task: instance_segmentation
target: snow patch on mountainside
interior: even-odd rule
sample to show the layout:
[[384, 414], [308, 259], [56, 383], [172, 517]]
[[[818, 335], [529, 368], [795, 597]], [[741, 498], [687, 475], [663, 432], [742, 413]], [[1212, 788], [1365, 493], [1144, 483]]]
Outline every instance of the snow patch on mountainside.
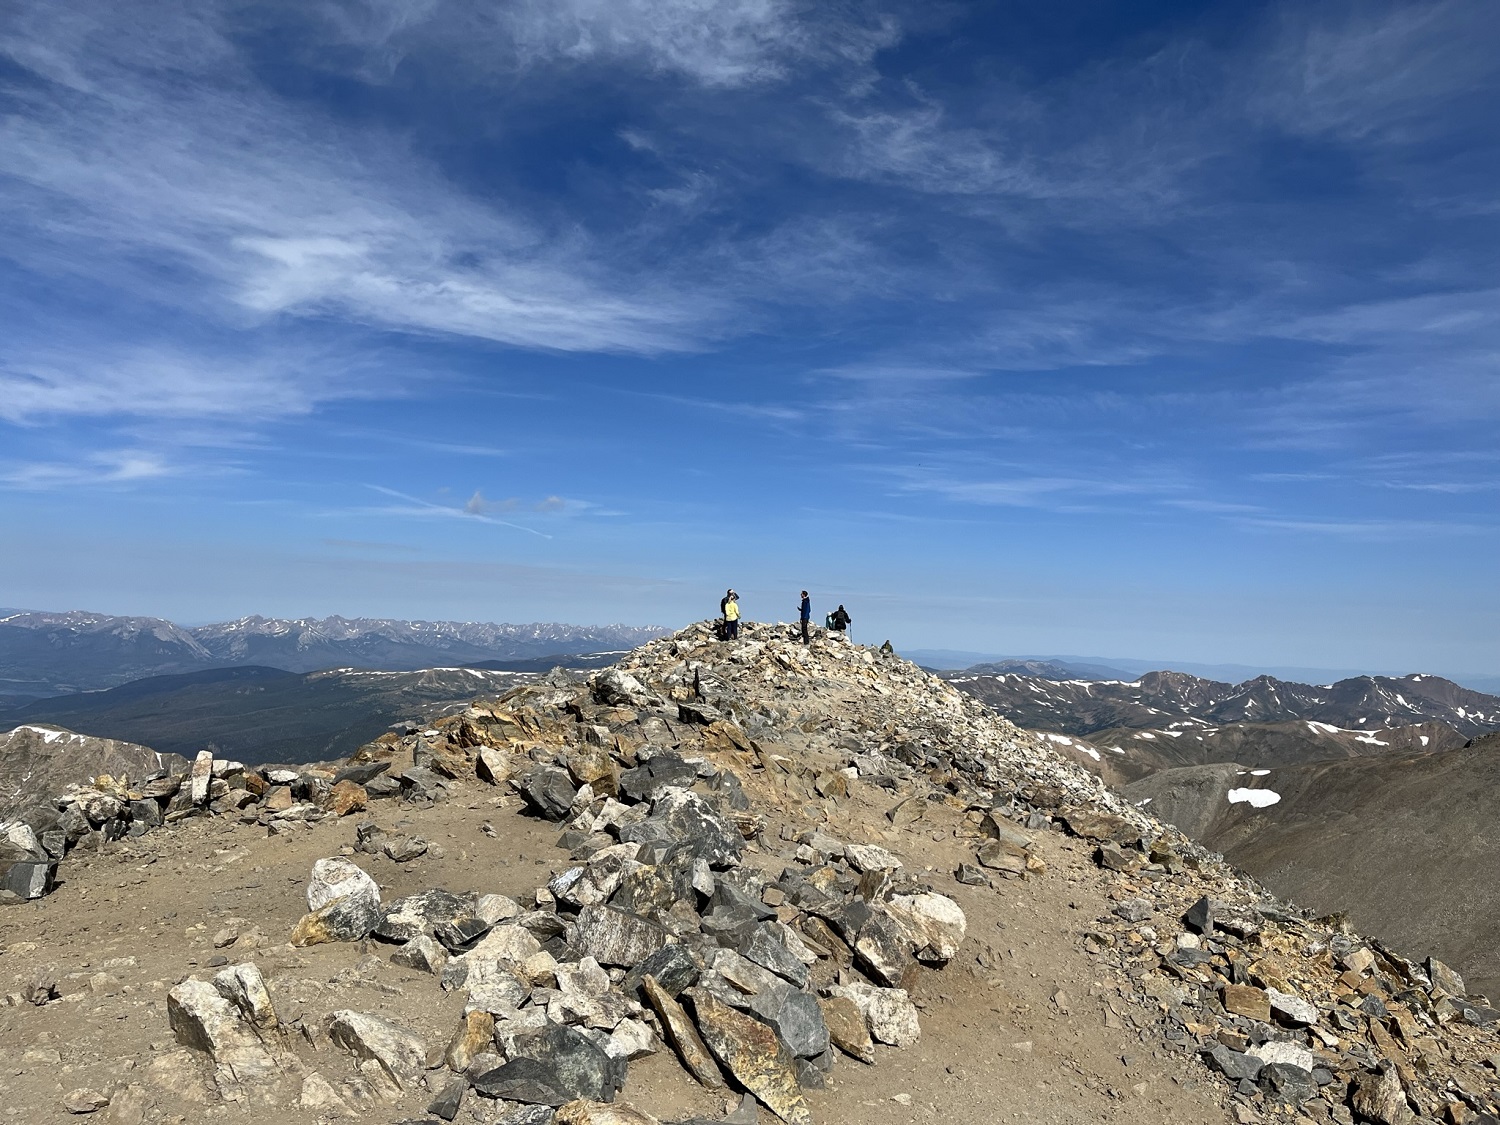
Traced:
[[1227, 798], [1230, 804], [1247, 803], [1253, 808], [1259, 809], [1268, 807], [1277, 803], [1281, 800], [1280, 794], [1272, 790], [1266, 789], [1236, 788], [1228, 791]]

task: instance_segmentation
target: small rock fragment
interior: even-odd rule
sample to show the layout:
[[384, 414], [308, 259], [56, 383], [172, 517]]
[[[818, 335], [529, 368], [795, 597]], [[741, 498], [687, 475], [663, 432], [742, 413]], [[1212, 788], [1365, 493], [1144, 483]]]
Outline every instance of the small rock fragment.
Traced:
[[84, 1088], [73, 1090], [63, 1097], [63, 1106], [69, 1113], [79, 1115], [92, 1113], [109, 1105], [110, 1099], [106, 1096], [96, 1091]]

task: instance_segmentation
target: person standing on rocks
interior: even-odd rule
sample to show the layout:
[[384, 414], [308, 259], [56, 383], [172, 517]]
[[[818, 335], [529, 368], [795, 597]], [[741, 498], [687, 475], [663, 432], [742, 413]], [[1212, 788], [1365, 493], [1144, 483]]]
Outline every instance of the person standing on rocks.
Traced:
[[829, 616], [829, 624], [832, 629], [841, 633], [846, 632], [853, 620], [841, 603], [834, 613]]
[[732, 640], [737, 639], [740, 616], [740, 612], [737, 600], [737, 593], [731, 588], [722, 602], [726, 639]]
[[811, 605], [808, 591], [802, 590], [799, 608], [799, 616], [801, 632], [801, 641], [805, 645], [810, 643], [809, 626], [811, 615]]

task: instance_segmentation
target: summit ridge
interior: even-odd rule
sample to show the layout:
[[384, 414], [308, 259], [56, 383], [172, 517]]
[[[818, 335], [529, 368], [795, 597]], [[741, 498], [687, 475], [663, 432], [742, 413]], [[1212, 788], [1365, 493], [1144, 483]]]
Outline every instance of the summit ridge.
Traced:
[[228, 1106], [308, 1123], [349, 1112], [393, 1122], [424, 1111], [448, 1120], [565, 1125], [756, 1120], [852, 1125], [879, 1117], [1146, 1122], [1485, 1122], [1500, 1111], [1498, 1012], [1465, 990], [1460, 967], [1406, 957], [1333, 918], [1316, 919], [1283, 902], [982, 703], [898, 657], [825, 633], [804, 647], [789, 626], [747, 624], [739, 642], [716, 642], [707, 623], [647, 643], [610, 669], [551, 673], [419, 730], [392, 732], [330, 766], [259, 770], [202, 757], [183, 775], [99, 778], [54, 802], [67, 827], [23, 826], [61, 849], [62, 885], [29, 906], [0, 908], [10, 1006], [0, 1009], [0, 1050], [69, 1056], [66, 1097], [43, 1059], [0, 1077], [6, 1103], [45, 1121], [60, 1104], [212, 1117]]

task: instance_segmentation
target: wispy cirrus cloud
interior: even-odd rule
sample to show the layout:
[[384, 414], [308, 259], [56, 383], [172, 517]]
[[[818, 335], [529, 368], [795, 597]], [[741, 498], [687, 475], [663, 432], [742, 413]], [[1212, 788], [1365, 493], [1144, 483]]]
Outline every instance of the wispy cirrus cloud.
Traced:
[[372, 490], [402, 502], [398, 505], [360, 510], [366, 514], [397, 516], [424, 519], [447, 519], [470, 520], [500, 526], [527, 533], [545, 539], [553, 537], [534, 528], [497, 518], [489, 513], [489, 505], [478, 491], [466, 503], [458, 505], [434, 503], [387, 487], [372, 484], [366, 486]]
[[223, 345], [191, 350], [183, 345], [135, 345], [128, 342], [97, 341], [93, 347], [43, 342], [19, 332], [11, 338], [9, 354], [0, 358], [0, 419], [21, 425], [74, 415], [122, 418], [233, 420], [238, 423], [307, 413], [330, 399], [390, 395], [397, 389], [377, 374], [366, 370], [364, 379], [352, 378], [361, 365], [337, 356], [308, 350], [279, 348], [267, 355], [233, 354]]
[[[352, 126], [269, 91], [227, 34], [228, 9], [211, 3], [187, 12], [161, 4], [155, 20], [118, 9], [64, 3], [43, 8], [23, 6], [0, 18], [0, 52], [21, 70], [7, 91], [12, 109], [0, 124], [0, 168], [7, 205], [0, 221], [4, 256], [38, 276], [139, 295], [152, 305], [243, 332], [289, 317], [312, 324], [328, 321], [559, 351], [657, 353], [695, 346], [719, 314], [711, 297], [683, 292], [665, 278], [625, 274], [579, 230], [550, 230], [502, 202], [471, 197], [389, 130]], [[260, 365], [170, 354], [174, 345], [143, 343], [119, 351], [101, 339], [88, 363], [69, 362], [48, 346], [21, 338], [10, 343], [2, 411], [9, 418], [36, 413], [214, 413], [233, 400], [251, 414], [295, 413], [352, 391], [347, 380], [270, 355]]]
[[690, 80], [707, 86], [729, 88], [779, 81], [807, 65], [864, 67], [876, 52], [901, 38], [896, 19], [878, 12], [862, 18], [843, 10], [826, 11], [790, 0], [523, 0], [496, 6], [457, 0], [336, 0], [317, 11], [348, 43], [362, 49], [365, 73], [387, 74], [407, 56], [437, 54], [478, 67], [524, 70], [550, 64], [614, 63]]
[[1389, 519], [1295, 518], [1255, 517], [1238, 520], [1238, 524], [1246, 529], [1299, 533], [1356, 540], [1393, 541], [1428, 535], [1480, 535], [1493, 534], [1498, 530], [1495, 525], [1460, 520], [1438, 521]]
[[1294, 132], [1331, 134], [1361, 143], [1426, 144], [1432, 137], [1433, 113], [1478, 96], [1500, 72], [1500, 64], [1486, 36], [1474, 32], [1494, 16], [1486, 0], [1434, 0], [1423, 3], [1285, 5], [1278, 9], [1266, 36], [1257, 45], [1256, 65], [1244, 74], [1251, 88], [1250, 110]]
[[28, 462], [0, 461], [0, 486], [20, 491], [43, 491], [87, 487], [128, 485], [178, 474], [184, 470], [171, 464], [154, 451], [144, 450], [93, 451], [74, 461], [36, 461]]

